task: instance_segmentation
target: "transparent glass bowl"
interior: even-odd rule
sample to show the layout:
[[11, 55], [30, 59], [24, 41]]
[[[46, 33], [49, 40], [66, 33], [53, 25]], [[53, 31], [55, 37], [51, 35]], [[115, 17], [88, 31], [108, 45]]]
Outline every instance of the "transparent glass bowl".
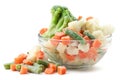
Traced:
[[[66, 41], [51, 39], [47, 39], [42, 37], [38, 34], [38, 39], [41, 47], [43, 51], [44, 51], [48, 58], [50, 60], [65, 66], [68, 68], [83, 68], [90, 67], [97, 63], [104, 55], [107, 51], [108, 47], [109, 47], [112, 40], [112, 35], [107, 36], [105, 39], [105, 44], [100, 47], [101, 48], [96, 49], [96, 55], [86, 53], [87, 55], [85, 58], [83, 54], [83, 58], [82, 55], [75, 53], [75, 57], [74, 55], [72, 56], [66, 54], [66, 51], [69, 46], [72, 45], [74, 46], [72, 50], [74, 51], [74, 47], [76, 47], [75, 49], [79, 46], [77, 45], [81, 43], [77, 40], [73, 40], [69, 41], [69, 44], [64, 46], [65, 45], [61, 45], [63, 44], [61, 43]], [[94, 40], [90, 41], [87, 43], [92, 43], [93, 41]], [[96, 58], [90, 58], [94, 56]], [[52, 40], [53, 43], [51, 43], [51, 40]], [[55, 45], [53, 45], [54, 42]], [[59, 44], [59, 48], [58, 46]], [[68, 57], [70, 58], [67, 58]]]

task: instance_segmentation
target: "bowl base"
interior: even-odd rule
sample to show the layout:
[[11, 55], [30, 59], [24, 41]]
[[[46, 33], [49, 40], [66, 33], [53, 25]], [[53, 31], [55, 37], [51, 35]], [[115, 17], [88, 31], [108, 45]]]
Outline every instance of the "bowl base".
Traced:
[[91, 67], [93, 66], [91, 65], [82, 65], [84, 66], [76, 65], [72, 65], [62, 64], [65, 66], [69, 69], [87, 69]]

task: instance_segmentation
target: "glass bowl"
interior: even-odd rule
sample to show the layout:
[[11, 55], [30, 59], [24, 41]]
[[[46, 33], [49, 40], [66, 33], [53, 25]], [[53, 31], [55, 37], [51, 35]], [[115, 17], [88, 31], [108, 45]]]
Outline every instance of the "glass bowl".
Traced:
[[[80, 44], [79, 40], [69, 40], [71, 41], [63, 40], [65, 41], [61, 40], [51, 39], [44, 38], [38, 34], [38, 39], [41, 47], [44, 52], [47, 56], [49, 60], [53, 61], [60, 64], [61, 65], [63, 65], [67, 67], [68, 68], [83, 68], [90, 67], [97, 63], [104, 55], [106, 53], [109, 46], [111, 42], [112, 38], [111, 39], [112, 35], [106, 36], [104, 41], [104, 45], [102, 45], [98, 48], [94, 48], [90, 46], [92, 45], [89, 45], [89, 48], [86, 48], [85, 46], [89, 44], [91, 44], [92, 44], [94, 40], [88, 41], [87, 42], [88, 44], [87, 43], [83, 48], [83, 50], [86, 52], [84, 52], [80, 50], [79, 49], [81, 42]], [[71, 54], [68, 54], [68, 52], [71, 52]], [[68, 43], [69, 44], [64, 44], [64, 43]], [[89, 50], [86, 50], [87, 49]]]

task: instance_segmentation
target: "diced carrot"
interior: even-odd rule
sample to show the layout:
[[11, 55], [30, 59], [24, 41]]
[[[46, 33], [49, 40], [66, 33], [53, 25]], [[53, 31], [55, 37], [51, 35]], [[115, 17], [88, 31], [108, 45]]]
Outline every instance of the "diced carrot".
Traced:
[[59, 32], [55, 33], [55, 36], [59, 37], [60, 40], [61, 38], [61, 37], [65, 36], [65, 33], [63, 32]]
[[63, 36], [61, 39], [61, 40], [64, 45], [68, 45], [69, 44], [71, 39], [70, 36]]
[[84, 36], [84, 38], [87, 42], [88, 41], [91, 39], [87, 36]]
[[43, 59], [44, 57], [44, 52], [40, 50], [40, 52], [39, 50], [36, 54], [37, 59]]
[[53, 39], [60, 40], [61, 39], [60, 36], [55, 35], [51, 38]]
[[78, 20], [82, 19], [82, 16], [78, 16]]
[[49, 29], [46, 28], [42, 28], [39, 33], [40, 34], [42, 35], [44, 33]]
[[53, 74], [55, 72], [53, 68], [46, 68], [44, 72], [47, 74]]
[[83, 32], [85, 31], [81, 30], [79, 31], [83, 36]]
[[86, 21], [91, 20], [89, 19], [94, 19], [92, 18], [94, 17], [90, 16], [86, 18]]
[[87, 53], [88, 53], [88, 58], [91, 59], [95, 60], [97, 56], [97, 51], [95, 47], [91, 47]]
[[12, 64], [11, 63], [10, 68], [12, 71], [16, 71], [16, 64]]
[[75, 59], [76, 56], [74, 55], [70, 55], [66, 53], [66, 58], [70, 61], [76, 60]]
[[92, 44], [92, 47], [99, 48], [101, 45], [102, 44], [100, 40], [97, 39], [96, 38]]
[[87, 58], [87, 53], [85, 53], [82, 51], [80, 51], [78, 55], [80, 58], [81, 59]]
[[23, 53], [22, 53], [18, 55], [19, 56], [15, 58], [14, 61], [15, 64], [20, 64], [24, 61], [23, 60], [27, 58], [27, 55]]
[[59, 42], [60, 38], [59, 36], [53, 36], [51, 40], [50, 39], [51, 43], [52, 44], [55, 46], [57, 46]]
[[25, 59], [24, 61], [23, 59], [23, 63], [29, 65], [33, 65], [33, 62], [29, 60]]
[[27, 55], [23, 53], [22, 53], [18, 55], [19, 58], [26, 59], [27, 57]]
[[83, 34], [81, 32], [77, 33], [81, 36], [83, 36]]
[[14, 62], [15, 64], [19, 64], [23, 63], [23, 61], [24, 59], [20, 57], [16, 57], [18, 58], [14, 58]]
[[28, 68], [25, 66], [21, 66], [20, 73], [21, 74], [27, 74], [28, 72]]
[[58, 74], [62, 75], [66, 73], [67, 70], [65, 66], [58, 66], [57, 70], [59, 71], [57, 71], [58, 73]]
[[52, 45], [57, 46], [59, 42], [59, 40], [51, 39], [50, 41]]
[[58, 70], [56, 69], [57, 67], [55, 64], [51, 63], [49, 63], [48, 67], [51, 68], [53, 68], [54, 71]]

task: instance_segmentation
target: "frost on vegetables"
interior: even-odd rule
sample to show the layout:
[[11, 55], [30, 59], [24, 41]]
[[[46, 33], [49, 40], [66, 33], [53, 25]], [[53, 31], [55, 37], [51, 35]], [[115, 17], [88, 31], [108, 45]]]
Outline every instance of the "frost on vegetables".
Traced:
[[[48, 40], [45, 45], [46, 50], [44, 51], [50, 52], [51, 57], [52, 59], [57, 61], [62, 60], [63, 63], [61, 64], [72, 64], [77, 65], [79, 62], [79, 65], [89, 64], [93, 64], [93, 63], [97, 62], [98, 59], [100, 55], [100, 53], [104, 53], [104, 49], [101, 48], [104, 47], [108, 44], [107, 40], [107, 37], [111, 36], [114, 30], [112, 26], [110, 25], [101, 25], [99, 22], [99, 20], [91, 16], [90, 16], [86, 18], [79, 16], [78, 19], [73, 16], [71, 12], [70, 12], [68, 8], [60, 6], [55, 6], [51, 9], [52, 11], [52, 18], [50, 26], [49, 26], [47, 31], [43, 34], [41, 34], [39, 35], [43, 38], [47, 38]], [[103, 51], [103, 52], [98, 51], [100, 50]], [[52, 45], [49, 45], [50, 43]], [[55, 56], [56, 54], [57, 56], [57, 57]], [[46, 48], [49, 47], [48, 49]], [[57, 17], [56, 15], [57, 13]], [[64, 28], [63, 26], [64, 24]], [[48, 45], [46, 45], [47, 43]]]
[[67, 27], [69, 22], [76, 20], [76, 19], [71, 13], [68, 9], [68, 8], [60, 6], [53, 6], [51, 9], [52, 18], [51, 21], [50, 25], [48, 29], [42, 36], [47, 38], [51, 38], [56, 32], [58, 32], [62, 31], [63, 28]]
[[[52, 19], [48, 28], [42, 28], [39, 32], [39, 40], [41, 45], [39, 46], [37, 46], [32, 49], [25, 54], [23, 53], [16, 57], [15, 58], [11, 63], [4, 64], [5, 69], [10, 69], [13, 71], [19, 71], [21, 75], [22, 74], [27, 74], [28, 72], [32, 73], [39, 74], [42, 72], [46, 73], [47, 74], [52, 74], [56, 72], [56, 70], [58, 70], [58, 74], [62, 74], [61, 75], [66, 73], [66, 68], [63, 66], [58, 66], [58, 61], [60, 64], [61, 65], [77, 65], [81, 66], [90, 65], [96, 63], [99, 59], [106, 51], [106, 46], [108, 43], [107, 38], [111, 37], [112, 33], [113, 33], [114, 29], [111, 25], [100, 25], [99, 21], [95, 18], [90, 16], [90, 17], [85, 18], [81, 16], [78, 17], [78, 19], [75, 17], [73, 15], [67, 7], [56, 5], [51, 8]], [[49, 58], [50, 60], [47, 59]]]
[[[7, 70], [17, 71], [21, 74], [26, 74], [30, 73], [39, 74], [43, 72], [46, 74], [52, 74], [56, 72], [58, 71], [56, 70], [60, 67], [59, 63], [52, 62], [47, 60], [49, 58], [46, 58], [45, 53], [42, 51], [40, 46], [36, 46], [28, 52], [26, 53], [28, 54], [22, 53], [16, 57], [15, 58], [13, 62], [4, 64], [4, 68]], [[66, 71], [66, 69], [64, 73], [62, 73], [60, 74], [65, 74]], [[64, 65], [63, 67], [65, 67]], [[52, 69], [52, 73], [51, 71]]]

